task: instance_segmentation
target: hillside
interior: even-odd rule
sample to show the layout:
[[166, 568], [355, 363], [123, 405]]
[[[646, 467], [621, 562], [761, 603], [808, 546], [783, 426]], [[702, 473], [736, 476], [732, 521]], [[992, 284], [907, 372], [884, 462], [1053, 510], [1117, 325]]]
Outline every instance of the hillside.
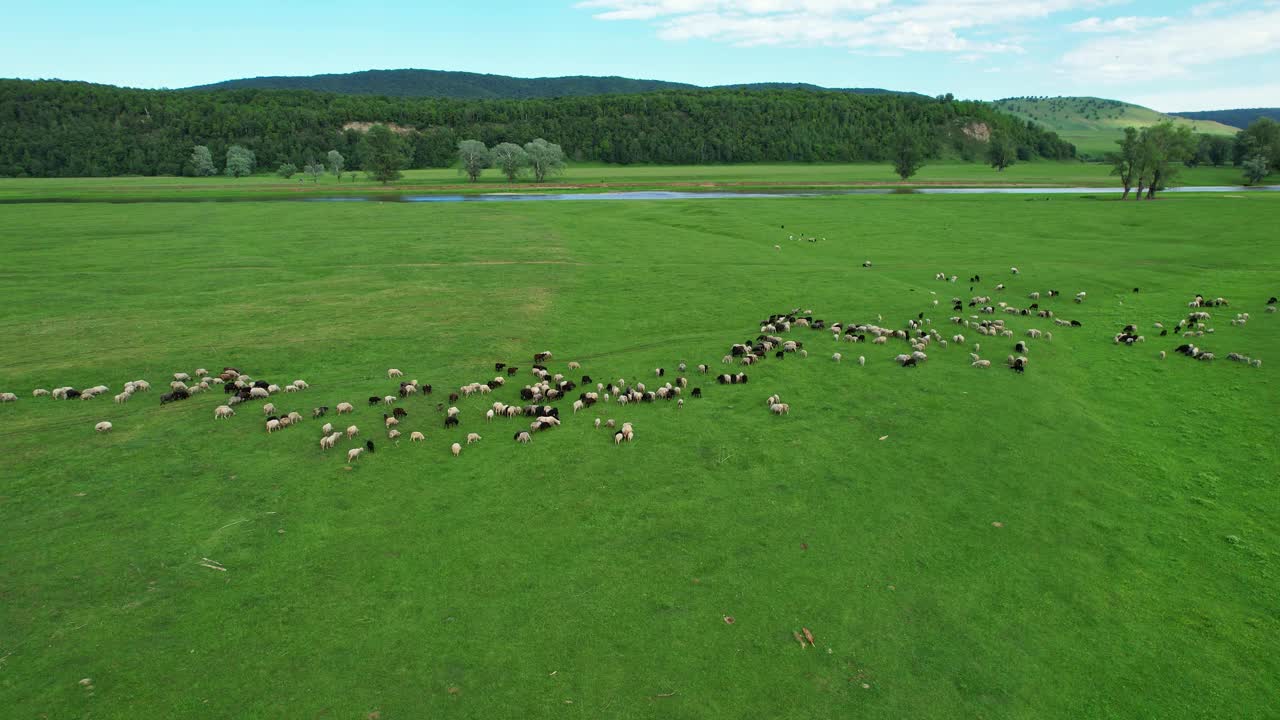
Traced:
[[862, 94], [899, 94], [895, 91], [876, 88], [828, 88], [801, 83], [762, 83], [729, 85], [706, 88], [684, 83], [616, 77], [582, 76], [527, 78], [466, 72], [414, 69], [372, 70], [349, 73], [308, 76], [280, 76], [234, 79], [186, 89], [195, 90], [256, 89], [279, 90], [304, 90], [333, 93], [398, 97], [433, 97], [463, 99], [519, 99], [628, 94], [672, 90], [722, 89], [835, 91]]
[[985, 144], [974, 136], [998, 131], [1017, 145], [1021, 156], [1063, 159], [1075, 156], [1075, 149], [1055, 136], [992, 108], [991, 104], [900, 95], [782, 90], [678, 90], [629, 95], [604, 95], [539, 99], [459, 100], [246, 89], [199, 92], [126, 89], [112, 86], [54, 81], [0, 80], [0, 117], [12, 119], [0, 124], [0, 175], [51, 177], [178, 174], [188, 173], [193, 145], [204, 145], [220, 160], [233, 143], [255, 152], [258, 168], [271, 169], [286, 161], [300, 166], [337, 148], [348, 160], [348, 168], [359, 168], [362, 123], [394, 123], [402, 127], [407, 167], [451, 167], [460, 139], [477, 139], [489, 145], [545, 138], [562, 146], [572, 162], [599, 161], [611, 163], [700, 164], [760, 162], [845, 162], [884, 161], [901, 132], [918, 138], [928, 157], [979, 157]]
[[1115, 100], [1087, 97], [1069, 97], [1035, 98], [1022, 97], [999, 100], [992, 103], [997, 109], [1037, 123], [1075, 145], [1082, 155], [1097, 156], [1114, 149], [1114, 141], [1120, 138], [1125, 127], [1145, 127], [1167, 120], [1190, 126], [1194, 132], [1218, 135], [1232, 135], [1239, 129], [1209, 120], [1195, 120], [1164, 114], [1148, 108]]
[[1280, 122], [1280, 108], [1250, 108], [1223, 110], [1183, 112], [1176, 113], [1177, 116], [1200, 121], [1212, 121], [1239, 128], [1244, 128], [1261, 117], [1267, 117]]

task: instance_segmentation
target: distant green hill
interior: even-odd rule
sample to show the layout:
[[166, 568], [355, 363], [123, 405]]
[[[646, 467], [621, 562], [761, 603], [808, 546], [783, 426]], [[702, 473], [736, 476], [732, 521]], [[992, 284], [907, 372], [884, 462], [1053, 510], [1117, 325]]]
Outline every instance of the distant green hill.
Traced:
[[[684, 83], [616, 77], [580, 76], [526, 78], [465, 72], [416, 69], [372, 70], [349, 73], [308, 76], [282, 76], [236, 79], [194, 87], [188, 90], [256, 89], [289, 90], [307, 90], [333, 93], [398, 97], [436, 97], [462, 99], [515, 99], [630, 94], [668, 90], [690, 90], [703, 88]], [[863, 94], [892, 94], [896, 91], [873, 88], [828, 88], [800, 83], [757, 83], [720, 86], [724, 88], [769, 90], [788, 89], [849, 92]]]
[[1177, 116], [1200, 121], [1212, 121], [1240, 128], [1244, 128], [1261, 117], [1267, 117], [1280, 122], [1280, 108], [1246, 108], [1240, 109], [1183, 112], [1175, 113]]
[[992, 103], [996, 108], [1022, 118], [1033, 121], [1076, 145], [1078, 152], [1085, 155], [1098, 156], [1115, 149], [1115, 140], [1120, 138], [1125, 127], [1145, 127], [1167, 120], [1191, 127], [1193, 131], [1207, 134], [1234, 135], [1238, 128], [1207, 119], [1203, 120], [1164, 114], [1148, 108], [1116, 100], [1088, 97], [1068, 97], [1034, 98], [1023, 97], [999, 100]]

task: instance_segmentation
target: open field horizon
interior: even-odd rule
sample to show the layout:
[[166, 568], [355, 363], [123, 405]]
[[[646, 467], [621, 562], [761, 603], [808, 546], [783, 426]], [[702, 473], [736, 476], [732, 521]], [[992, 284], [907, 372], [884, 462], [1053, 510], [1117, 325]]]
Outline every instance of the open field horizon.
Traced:
[[[1280, 277], [1280, 195], [1255, 192], [1122, 203], [1068, 196], [876, 196], [647, 203], [277, 203], [1, 204], [0, 390], [19, 397], [1, 405], [0, 705], [17, 717], [653, 718], [1268, 717], [1274, 712], [1280, 597], [1276, 421], [1280, 315], [1264, 311]], [[510, 438], [528, 419], [484, 420], [490, 402], [518, 403], [534, 352], [553, 350], [549, 370], [601, 381], [673, 382], [680, 361], [704, 398], [560, 410], [565, 423], [520, 446]], [[892, 360], [907, 344], [834, 343], [829, 331], [791, 329], [810, 354], [733, 367], [751, 382], [724, 387], [694, 370], [758, 335], [762, 318], [800, 307], [826, 320], [901, 328], [922, 316], [953, 342], [913, 369]], [[221, 389], [161, 407], [159, 397], [173, 372], [226, 366], [281, 384], [302, 377], [311, 388], [271, 399], [307, 417], [300, 426], [267, 435], [260, 402], [243, 403], [231, 419], [214, 420]], [[572, 168], [564, 180], [759, 182], [783, 171], [712, 167], [700, 178], [667, 168]], [[389, 442], [369, 397], [395, 393], [389, 367], [435, 387], [434, 396], [403, 399], [402, 432], [424, 431], [425, 443]], [[1190, 340], [1219, 356], [1204, 363], [1171, 352], [1185, 339], [1157, 334], [1185, 317], [1195, 293], [1229, 298], [1231, 307], [1208, 308], [1214, 332]], [[142, 376], [156, 387], [123, 403], [32, 398], [32, 389], [122, 383]], [[1082, 325], [1062, 328], [1041, 317], [952, 311], [949, 298], [985, 295], [1022, 307], [1051, 288], [1038, 304]], [[504, 388], [460, 402], [462, 425], [446, 430], [435, 404], [463, 384], [492, 379], [496, 361], [521, 367]], [[323, 452], [311, 407], [352, 401], [360, 437]], [[134, 192], [96, 181], [0, 180], [0, 195]], [[1001, 175], [1080, 182], [1062, 166], [1028, 162]], [[1015, 337], [984, 337], [949, 316], [1006, 320]], [[594, 417], [634, 422], [636, 442], [615, 446]], [[1025, 375], [1002, 367], [1017, 340], [1030, 342]], [[1129, 322], [1147, 337], [1130, 348], [1111, 340]], [[207, 184], [257, 191], [272, 184], [256, 177]], [[345, 450], [369, 438], [378, 448], [347, 466]], [[438, 188], [452, 171], [428, 171], [410, 181]], [[791, 414], [771, 416], [764, 398], [779, 392]], [[1224, 359], [1230, 351], [1265, 360], [1256, 368]], [[970, 367], [974, 342], [991, 369]], [[484, 439], [450, 456], [469, 431]], [[136, 181], [169, 193], [170, 178]], [[814, 182], [811, 165], [784, 179]], [[817, 642], [806, 648], [792, 636], [806, 628]], [[962, 173], [937, 165], [936, 181]]]
[[[565, 173], [540, 184], [524, 181], [511, 184], [497, 171], [490, 169], [474, 184], [451, 168], [404, 170], [404, 179], [385, 185], [366, 178], [362, 172], [357, 180], [336, 181], [330, 173], [315, 181], [300, 177], [287, 180], [265, 172], [242, 178], [212, 177], [135, 176], [92, 178], [0, 178], [0, 201], [55, 200], [283, 197], [302, 195], [363, 195], [446, 192], [451, 193], [576, 190], [661, 189], [778, 189], [878, 187], [981, 186], [1114, 187], [1118, 195], [1121, 189], [1108, 164], [1078, 162], [1038, 161], [1019, 163], [999, 172], [982, 163], [938, 162], [925, 165], [910, 181], [900, 182], [889, 165], [860, 163], [779, 163], [693, 166], [570, 164]], [[1243, 184], [1240, 168], [1205, 166], [1181, 169], [1170, 186]], [[1272, 173], [1262, 184], [1277, 181], [1278, 174]]]

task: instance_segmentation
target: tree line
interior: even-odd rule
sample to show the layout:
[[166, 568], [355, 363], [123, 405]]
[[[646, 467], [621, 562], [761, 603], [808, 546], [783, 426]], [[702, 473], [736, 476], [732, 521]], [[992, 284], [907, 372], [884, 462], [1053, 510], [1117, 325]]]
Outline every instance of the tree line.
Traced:
[[1120, 149], [1107, 154], [1106, 158], [1113, 168], [1111, 174], [1118, 177], [1123, 189], [1122, 201], [1136, 189], [1135, 200], [1154, 199], [1158, 191], [1165, 188], [1183, 166], [1194, 167], [1201, 164], [1224, 165], [1232, 157], [1242, 170], [1246, 184], [1258, 184], [1280, 164], [1280, 124], [1269, 118], [1260, 118], [1234, 137], [1195, 135], [1186, 125], [1179, 126], [1167, 121], [1140, 129], [1125, 127], [1123, 138], [1116, 141]]
[[457, 162], [459, 141], [475, 140], [490, 148], [541, 138], [554, 138], [567, 160], [616, 163], [697, 164], [775, 161], [826, 162], [888, 161], [895, 153], [894, 137], [908, 133], [924, 158], [958, 157], [977, 161], [987, 149], [968, 129], [981, 125], [1007, 141], [1015, 158], [1074, 158], [1076, 148], [1051, 132], [980, 102], [890, 94], [881, 95], [782, 89], [758, 90], [718, 89], [515, 100], [470, 100], [343, 95], [287, 90], [142, 90], [75, 82], [0, 80], [0, 176], [194, 175], [198, 168], [191, 148], [204, 145], [214, 158], [223, 158], [234, 145], [252, 153], [260, 169], [323, 163], [329, 151], [339, 151], [349, 169], [366, 169], [364, 134], [352, 123], [379, 123], [392, 127], [404, 168], [449, 167]]

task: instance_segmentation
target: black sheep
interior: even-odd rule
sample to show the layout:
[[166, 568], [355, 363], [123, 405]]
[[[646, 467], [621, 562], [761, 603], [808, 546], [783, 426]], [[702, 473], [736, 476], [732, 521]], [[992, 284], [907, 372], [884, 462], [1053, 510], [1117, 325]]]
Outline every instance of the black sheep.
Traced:
[[460, 396], [456, 393], [450, 393], [448, 397], [449, 404], [454, 404], [458, 402]]
[[373, 440], [366, 440], [365, 446], [369, 453], [375, 453], [375, 446]]
[[1273, 305], [1277, 304], [1278, 300], [1276, 296], [1271, 296], [1268, 300], [1266, 304], [1269, 305]]
[[329, 406], [322, 406], [313, 409], [313, 418], [317, 418], [325, 416], [329, 409]]
[[393, 415], [398, 419], [402, 418], [407, 416], [407, 411], [402, 408], [397, 407], [393, 411]]
[[589, 384], [593, 382], [592, 377], [588, 375], [584, 375], [581, 377], [581, 381], [584, 385]]
[[1075, 320], [1071, 320], [1070, 322], [1070, 326], [1075, 327], [1081, 327], [1082, 325], [1083, 324], [1079, 321]]
[[508, 376], [513, 376], [517, 373], [518, 369], [517, 367], [507, 367], [506, 370]]
[[775, 358], [780, 360], [784, 359], [785, 355], [784, 351], [777, 351], [775, 354]]
[[454, 416], [447, 416], [444, 421], [444, 427], [447, 429], [459, 425], [459, 421], [458, 417]]
[[237, 387], [232, 383], [226, 383], [223, 387], [224, 394], [231, 394], [237, 392]]
[[697, 398], [702, 398], [702, 392], [700, 387], [695, 387], [692, 391], [692, 397]]
[[260, 380], [253, 383], [253, 387], [265, 389], [269, 389], [270, 383], [264, 380]]
[[494, 366], [495, 372], [503, 370], [505, 366], [505, 363], [499, 362], [495, 362]]
[[367, 400], [369, 406], [373, 406], [377, 405], [382, 402], [382, 398], [375, 396], [369, 396]]

